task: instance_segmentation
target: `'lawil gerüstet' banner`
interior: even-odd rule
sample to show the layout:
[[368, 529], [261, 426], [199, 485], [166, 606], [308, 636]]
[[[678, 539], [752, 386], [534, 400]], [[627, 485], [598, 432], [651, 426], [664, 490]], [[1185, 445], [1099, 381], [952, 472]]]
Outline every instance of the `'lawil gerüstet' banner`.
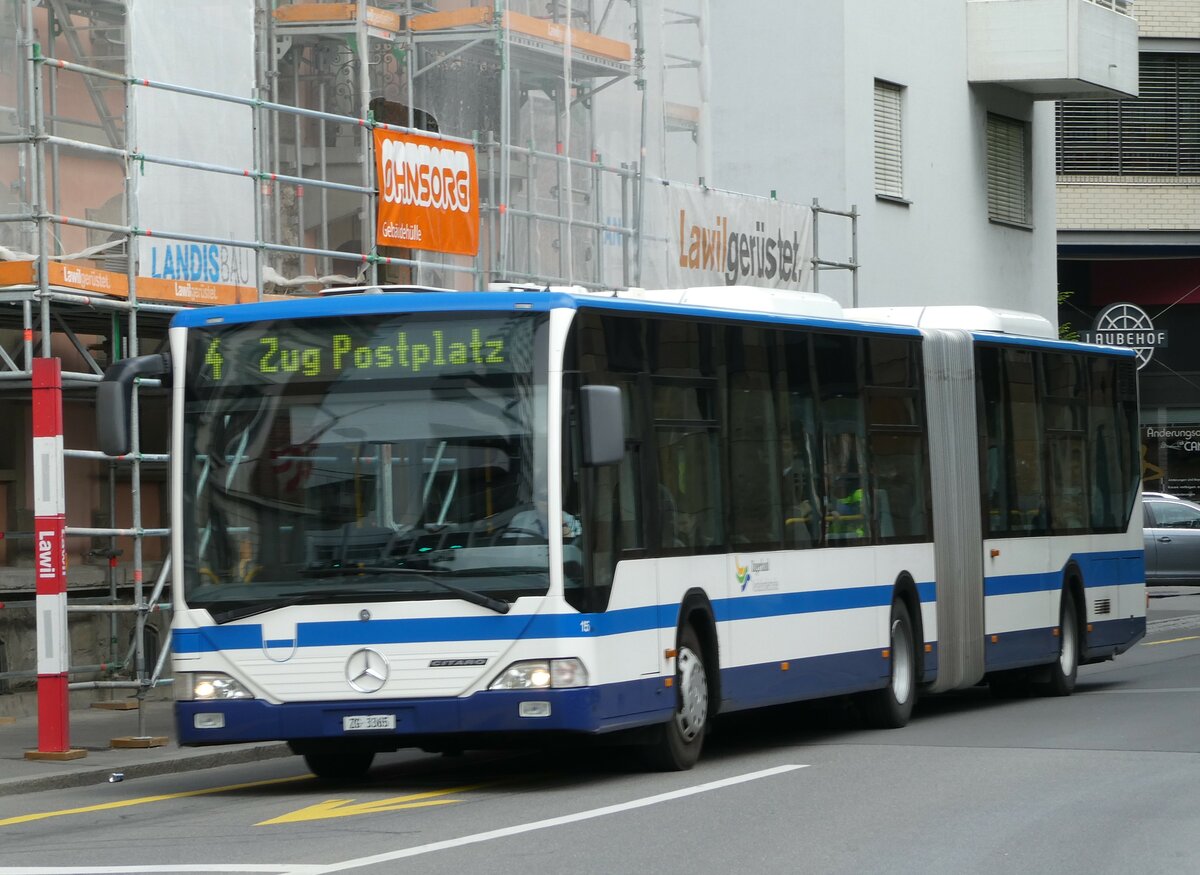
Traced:
[[812, 211], [806, 206], [671, 182], [662, 188], [667, 198], [668, 252], [666, 260], [667, 287], [682, 287], [722, 285], [749, 285], [811, 291]]

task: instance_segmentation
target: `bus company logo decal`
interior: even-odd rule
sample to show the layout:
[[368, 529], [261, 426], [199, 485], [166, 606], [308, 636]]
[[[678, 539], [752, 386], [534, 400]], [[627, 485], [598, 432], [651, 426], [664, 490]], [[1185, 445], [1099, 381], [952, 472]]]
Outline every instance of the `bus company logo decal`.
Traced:
[[447, 659], [435, 659], [430, 661], [429, 667], [451, 667], [474, 666], [485, 666], [489, 660], [485, 658], [449, 658]]
[[345, 674], [351, 688], [362, 693], [375, 693], [384, 686], [389, 676], [389, 665], [387, 659], [377, 651], [371, 648], [363, 648], [354, 652], [347, 660]]
[[[766, 560], [749, 560], [743, 565], [740, 556], [735, 556], [735, 566], [736, 578], [742, 592], [746, 591], [748, 587], [753, 592], [777, 591], [780, 587], [776, 580], [770, 579], [770, 562]], [[769, 579], [763, 579], [765, 574]]]
[[1117, 303], [1108, 306], [1097, 315], [1093, 330], [1081, 332], [1081, 340], [1090, 343], [1131, 348], [1136, 352], [1139, 370], [1149, 363], [1156, 348], [1167, 347], [1168, 334], [1166, 330], [1155, 328], [1150, 316], [1138, 306], [1130, 303]]
[[749, 563], [745, 566], [740, 564], [740, 558], [735, 558], [736, 577], [741, 589], [744, 592], [751, 578]]

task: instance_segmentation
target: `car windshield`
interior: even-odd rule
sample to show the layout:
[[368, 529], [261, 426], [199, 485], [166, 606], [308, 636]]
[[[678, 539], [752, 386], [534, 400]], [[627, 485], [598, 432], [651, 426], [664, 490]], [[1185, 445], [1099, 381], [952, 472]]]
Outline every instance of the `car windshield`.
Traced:
[[544, 593], [549, 585], [545, 523], [537, 518], [536, 484], [545, 483], [546, 436], [544, 316], [528, 313], [380, 316], [264, 323], [192, 331], [188, 348], [188, 384], [184, 418], [185, 588], [188, 607], [207, 607], [219, 621], [289, 604], [459, 597], [491, 608], [522, 595]]

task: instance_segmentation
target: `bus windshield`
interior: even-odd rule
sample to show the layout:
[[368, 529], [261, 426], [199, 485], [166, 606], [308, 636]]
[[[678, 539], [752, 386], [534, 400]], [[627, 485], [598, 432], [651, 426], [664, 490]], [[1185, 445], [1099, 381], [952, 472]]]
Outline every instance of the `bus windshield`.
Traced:
[[546, 484], [544, 313], [379, 315], [263, 322], [192, 330], [189, 337], [184, 422], [184, 495], [185, 592], [187, 607], [208, 608], [219, 623], [290, 604], [459, 598], [503, 612], [518, 596], [545, 594], [549, 582], [545, 503], [538, 484]]

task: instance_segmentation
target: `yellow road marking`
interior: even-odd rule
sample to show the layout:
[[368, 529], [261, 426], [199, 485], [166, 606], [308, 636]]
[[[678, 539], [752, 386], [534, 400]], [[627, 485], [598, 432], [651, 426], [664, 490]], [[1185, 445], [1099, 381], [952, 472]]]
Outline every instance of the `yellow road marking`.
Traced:
[[327, 800], [272, 819], [260, 822], [258, 826], [309, 821], [377, 813], [406, 809], [451, 804], [462, 800], [440, 798], [451, 794], [465, 792], [488, 786], [488, 784], [473, 784], [359, 803], [351, 799], [341, 799]]
[[1143, 646], [1152, 646], [1196, 640], [1200, 640], [1200, 635], [1197, 635], [1152, 642], [1143, 642]]
[[233, 785], [123, 800], [70, 809], [17, 816], [0, 820], [0, 826], [5, 826], [31, 822], [56, 817], [97, 812], [190, 797], [199, 796], [312, 779], [313, 775], [306, 774], [297, 776], [237, 784]]

